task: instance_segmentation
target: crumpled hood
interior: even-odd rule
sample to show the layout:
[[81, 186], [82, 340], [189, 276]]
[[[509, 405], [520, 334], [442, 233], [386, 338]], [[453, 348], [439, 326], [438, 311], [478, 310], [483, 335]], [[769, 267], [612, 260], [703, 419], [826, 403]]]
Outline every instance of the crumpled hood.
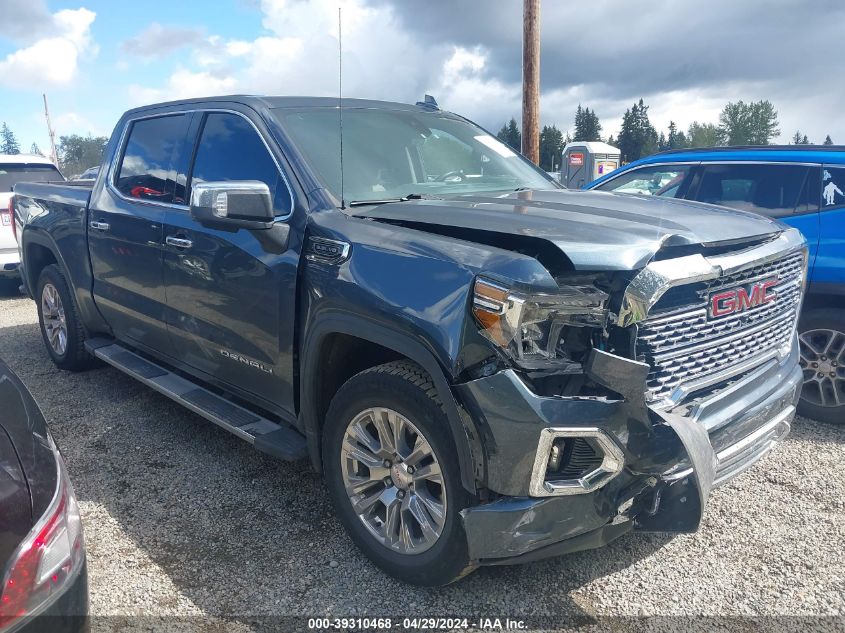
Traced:
[[579, 270], [635, 270], [644, 266], [661, 247], [732, 242], [779, 233], [784, 229], [779, 223], [756, 214], [689, 201], [593, 191], [553, 190], [528, 190], [500, 196], [467, 195], [441, 199], [424, 199], [355, 209], [355, 215], [379, 220], [409, 224], [424, 231], [426, 225], [447, 226], [543, 239], [556, 245]]

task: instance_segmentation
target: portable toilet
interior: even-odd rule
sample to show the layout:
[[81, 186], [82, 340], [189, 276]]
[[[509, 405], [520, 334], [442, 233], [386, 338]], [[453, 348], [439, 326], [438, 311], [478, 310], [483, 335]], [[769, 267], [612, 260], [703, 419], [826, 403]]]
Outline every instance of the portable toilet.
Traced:
[[560, 182], [569, 188], [579, 189], [596, 179], [618, 168], [621, 163], [621, 153], [619, 149], [603, 142], [587, 142], [578, 141], [567, 143], [563, 150]]

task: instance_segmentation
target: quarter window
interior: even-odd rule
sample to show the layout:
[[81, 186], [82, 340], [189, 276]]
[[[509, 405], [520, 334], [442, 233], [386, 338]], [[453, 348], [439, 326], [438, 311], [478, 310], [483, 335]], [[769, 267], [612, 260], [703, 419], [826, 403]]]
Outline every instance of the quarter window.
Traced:
[[830, 167], [826, 166], [823, 169], [821, 207], [824, 210], [845, 206], [845, 168]]
[[192, 172], [191, 183], [256, 180], [266, 183], [274, 201], [274, 207], [276, 215], [285, 215], [290, 212], [290, 193], [275, 163], [263, 141], [251, 124], [241, 116], [227, 113], [209, 113], [204, 124]]
[[650, 195], [673, 198], [678, 197], [681, 187], [687, 178], [692, 167], [691, 165], [684, 165], [668, 166], [662, 165], [644, 167], [630, 171], [599, 185], [596, 189], [604, 191], [645, 195]]
[[695, 199], [701, 202], [726, 206], [731, 208], [756, 212], [772, 217], [780, 217], [789, 216], [805, 210], [801, 204], [806, 182], [810, 174], [811, 167], [792, 165], [758, 164], [735, 164], [733, 165], [705, 165]]
[[188, 117], [184, 115], [172, 115], [135, 121], [131, 125], [129, 135], [114, 184], [123, 195], [135, 199], [170, 203], [172, 202], [183, 203], [184, 196], [178, 195], [174, 198], [174, 192], [177, 188], [177, 165], [181, 161], [188, 127]]

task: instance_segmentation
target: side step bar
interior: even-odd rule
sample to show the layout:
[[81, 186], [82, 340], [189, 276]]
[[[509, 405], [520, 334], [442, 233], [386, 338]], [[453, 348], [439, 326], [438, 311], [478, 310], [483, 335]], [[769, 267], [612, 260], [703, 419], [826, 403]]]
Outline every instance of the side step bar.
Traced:
[[171, 372], [109, 339], [95, 338], [84, 342], [89, 353], [120, 370], [187, 408], [255, 446], [258, 450], [285, 461], [295, 461], [307, 457], [306, 438], [291, 427], [269, 420], [214, 393], [185, 378]]

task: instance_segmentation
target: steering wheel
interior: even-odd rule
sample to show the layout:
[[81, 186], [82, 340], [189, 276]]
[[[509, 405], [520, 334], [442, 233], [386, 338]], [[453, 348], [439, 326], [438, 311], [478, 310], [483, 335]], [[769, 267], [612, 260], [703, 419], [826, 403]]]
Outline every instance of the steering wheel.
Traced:
[[436, 178], [435, 182], [444, 182], [450, 178], [455, 178], [456, 176], [461, 183], [464, 175], [463, 170], [453, 170], [443, 174]]

